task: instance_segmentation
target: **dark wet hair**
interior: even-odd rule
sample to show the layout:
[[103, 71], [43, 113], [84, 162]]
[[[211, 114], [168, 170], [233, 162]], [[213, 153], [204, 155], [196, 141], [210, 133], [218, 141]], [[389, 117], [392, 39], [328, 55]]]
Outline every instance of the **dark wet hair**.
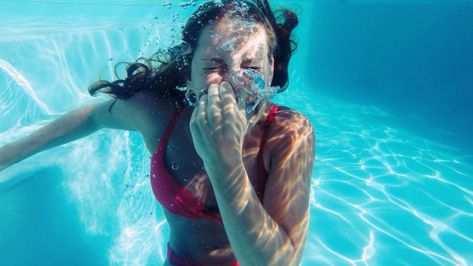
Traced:
[[278, 17], [274, 14], [267, 0], [219, 0], [203, 3], [192, 15], [187, 22], [182, 32], [183, 43], [165, 51], [160, 50], [149, 58], [139, 58], [135, 63], [126, 63], [126, 78], [111, 82], [102, 80], [97, 81], [89, 87], [89, 93], [93, 96], [100, 92], [108, 94], [115, 98], [122, 99], [127, 99], [137, 92], [142, 91], [152, 91], [163, 98], [177, 103], [185, 100], [184, 92], [175, 88], [185, 87], [190, 75], [190, 64], [200, 36], [204, 27], [228, 14], [235, 16], [244, 21], [249, 20], [263, 24], [269, 37], [269, 50], [274, 57], [274, 70], [272, 86], [280, 86], [280, 93], [288, 87], [288, 67], [291, 57], [298, 45], [291, 38], [292, 31], [298, 24], [298, 19], [295, 13], [287, 9], [278, 10]]

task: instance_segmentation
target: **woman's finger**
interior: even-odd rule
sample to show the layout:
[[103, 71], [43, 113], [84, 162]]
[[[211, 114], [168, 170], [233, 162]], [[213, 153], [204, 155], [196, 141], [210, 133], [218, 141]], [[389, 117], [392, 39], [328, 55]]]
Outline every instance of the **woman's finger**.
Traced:
[[206, 97], [201, 97], [199, 101], [198, 112], [198, 123], [201, 127], [205, 127], [208, 126], [207, 113], [207, 106], [208, 98]]
[[222, 116], [221, 109], [221, 104], [219, 92], [219, 88], [218, 84], [211, 84], [209, 87], [207, 101], [208, 99], [207, 110], [207, 119], [211, 128], [215, 128], [217, 126], [221, 123]]
[[219, 85], [220, 89], [219, 91], [220, 93], [220, 98], [222, 102], [222, 104], [235, 103], [236, 103], [235, 95], [232, 87], [230, 83], [226, 81], [224, 81]]
[[223, 113], [223, 116], [226, 120], [230, 118], [230, 116], [234, 115], [235, 111], [237, 105], [234, 93], [230, 83], [228, 82], [222, 82], [220, 85], [220, 95]]
[[199, 139], [200, 135], [200, 128], [201, 126], [199, 120], [199, 115], [200, 109], [198, 104], [194, 109], [192, 113], [191, 118], [189, 123], [190, 129], [192, 135], [193, 141], [195, 137], [196, 138]]

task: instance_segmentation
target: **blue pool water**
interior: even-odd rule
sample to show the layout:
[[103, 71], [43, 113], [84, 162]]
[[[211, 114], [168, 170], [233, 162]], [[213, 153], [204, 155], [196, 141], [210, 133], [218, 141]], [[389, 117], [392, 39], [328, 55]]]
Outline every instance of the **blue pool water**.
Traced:
[[[291, 86], [274, 100], [303, 112], [315, 125], [317, 141], [317, 155], [311, 187], [311, 220], [302, 265], [473, 265], [473, 145], [469, 136], [473, 135], [472, 81], [473, 57], [473, 4], [469, 1], [328, 1], [309, 1], [274, 1], [294, 8], [300, 16], [301, 24], [297, 31], [299, 48], [290, 67]], [[88, 137], [36, 155], [0, 173], [0, 265], [162, 265], [169, 232], [161, 207], [157, 205], [148, 183], [149, 155], [138, 133], [103, 130]], [[192, 11], [194, 1], [106, 1], [50, 1], [0, 1], [0, 146], [22, 137], [55, 118], [81, 105], [106, 99], [88, 97], [86, 87], [99, 78], [112, 79], [114, 65], [121, 61], [130, 61], [169, 45], [178, 35], [179, 25]]]

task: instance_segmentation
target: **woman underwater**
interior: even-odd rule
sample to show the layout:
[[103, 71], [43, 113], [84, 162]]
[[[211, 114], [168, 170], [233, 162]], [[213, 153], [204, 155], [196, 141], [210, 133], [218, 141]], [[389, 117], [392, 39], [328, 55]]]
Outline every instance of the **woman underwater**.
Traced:
[[[113, 128], [140, 132], [152, 156], [150, 179], [154, 195], [163, 207], [170, 230], [166, 265], [299, 265], [308, 231], [310, 184], [315, 154], [315, 139], [312, 125], [306, 117], [297, 111], [271, 103], [270, 96], [286, 89], [288, 82], [288, 65], [293, 51], [291, 33], [298, 23], [297, 16], [289, 10], [281, 10], [281, 17], [275, 18], [267, 0], [243, 1], [207, 1], [192, 14], [182, 31], [183, 43], [164, 52], [158, 52], [153, 60], [138, 61], [127, 66], [127, 78], [113, 82], [99, 81], [88, 88], [92, 95], [98, 92], [110, 94], [115, 99], [82, 107], [61, 117], [28, 136], [0, 148], [0, 170], [42, 151], [86, 136], [103, 128]], [[171, 162], [178, 163], [179, 168], [170, 167]]]

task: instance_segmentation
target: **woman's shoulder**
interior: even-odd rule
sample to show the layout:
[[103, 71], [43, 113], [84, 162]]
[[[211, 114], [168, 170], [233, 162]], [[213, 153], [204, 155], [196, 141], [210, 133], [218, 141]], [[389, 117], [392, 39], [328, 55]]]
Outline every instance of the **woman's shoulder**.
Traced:
[[279, 135], [278, 136], [282, 135], [291, 138], [295, 138], [306, 137], [310, 134], [313, 134], [314, 129], [308, 117], [299, 111], [283, 105], [278, 105], [279, 107], [275, 115], [270, 127], [270, 131], [273, 136]]
[[118, 128], [130, 128], [141, 132], [142, 133], [147, 135], [158, 130], [159, 132], [159, 126], [164, 124], [163, 121], [169, 119], [170, 115], [173, 111], [173, 105], [167, 101], [164, 100], [154, 92], [148, 91], [135, 92], [129, 99], [119, 99], [111, 100], [108, 106], [109, 114], [106, 119], [109, 120], [115, 120]]
[[284, 124], [292, 124], [296, 123], [298, 124], [302, 122], [306, 123], [310, 123], [309, 119], [301, 112], [297, 110], [291, 108], [287, 106], [276, 104], [278, 105], [278, 109], [274, 117], [274, 121], [276, 125], [281, 123]]
[[169, 117], [169, 114], [173, 114], [172, 113], [176, 107], [174, 103], [168, 99], [165, 99], [161, 96], [154, 92], [150, 91], [141, 91], [134, 94], [133, 96], [126, 100], [130, 106], [134, 109], [138, 110], [144, 116], [150, 116], [155, 118], [162, 117]]
[[279, 107], [269, 127], [268, 137], [266, 147], [267, 145], [267, 151], [268, 161], [284, 158], [288, 158], [290, 153], [297, 152], [305, 145], [311, 146], [315, 146], [315, 136], [313, 127], [309, 119], [301, 112], [286, 106], [279, 105]]

